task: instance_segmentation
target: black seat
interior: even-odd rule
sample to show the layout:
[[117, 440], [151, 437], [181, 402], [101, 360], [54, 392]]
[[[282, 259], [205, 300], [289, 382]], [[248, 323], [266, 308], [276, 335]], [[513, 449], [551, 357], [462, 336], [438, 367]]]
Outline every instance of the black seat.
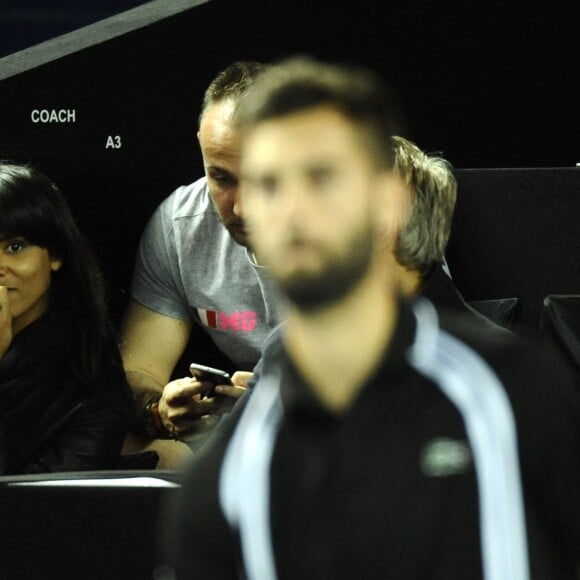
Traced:
[[559, 356], [562, 361], [570, 365], [576, 372], [580, 372], [580, 295], [575, 294], [557, 295], [553, 294], [544, 297], [541, 324], [541, 343], [551, 349]]
[[509, 329], [513, 329], [516, 321], [519, 309], [519, 299], [516, 297], [511, 297], [507, 298], [491, 299], [469, 301], [468, 304], [477, 311], [497, 324]]

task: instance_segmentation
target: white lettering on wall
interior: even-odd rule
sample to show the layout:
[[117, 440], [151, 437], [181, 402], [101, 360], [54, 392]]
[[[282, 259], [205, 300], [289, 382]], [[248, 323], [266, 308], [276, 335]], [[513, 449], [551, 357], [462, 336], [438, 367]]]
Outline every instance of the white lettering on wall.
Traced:
[[107, 149], [111, 148], [115, 149], [119, 149], [122, 147], [121, 136], [117, 135], [113, 136], [109, 135], [106, 142], [105, 148]]
[[31, 121], [34, 123], [76, 123], [76, 109], [34, 109], [31, 113]]

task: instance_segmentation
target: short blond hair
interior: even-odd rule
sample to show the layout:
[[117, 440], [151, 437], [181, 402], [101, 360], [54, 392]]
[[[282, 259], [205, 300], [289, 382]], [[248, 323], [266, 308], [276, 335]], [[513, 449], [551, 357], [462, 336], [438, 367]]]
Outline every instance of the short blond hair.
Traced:
[[394, 253], [398, 262], [406, 268], [418, 271], [423, 277], [435, 263], [443, 263], [445, 251], [450, 235], [457, 194], [457, 184], [451, 164], [442, 157], [432, 154], [427, 154], [411, 141], [399, 136], [393, 136], [391, 140], [393, 151], [395, 173], [399, 175], [408, 187], [411, 194], [411, 208], [408, 220], [402, 227], [398, 235]]

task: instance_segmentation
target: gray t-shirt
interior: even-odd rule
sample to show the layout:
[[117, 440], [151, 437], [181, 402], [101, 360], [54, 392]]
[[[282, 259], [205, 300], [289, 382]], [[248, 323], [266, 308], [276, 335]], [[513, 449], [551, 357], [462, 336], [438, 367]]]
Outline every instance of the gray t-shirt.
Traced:
[[265, 268], [256, 265], [250, 251], [235, 242], [222, 223], [210, 198], [206, 178], [204, 177], [191, 184], [180, 187], [161, 203], [151, 217], [142, 235], [137, 255], [131, 288], [132, 297], [147, 308], [174, 318], [189, 320], [202, 326], [219, 349], [242, 370], [251, 370], [261, 355], [262, 343], [269, 332], [280, 320], [284, 309], [283, 300]]

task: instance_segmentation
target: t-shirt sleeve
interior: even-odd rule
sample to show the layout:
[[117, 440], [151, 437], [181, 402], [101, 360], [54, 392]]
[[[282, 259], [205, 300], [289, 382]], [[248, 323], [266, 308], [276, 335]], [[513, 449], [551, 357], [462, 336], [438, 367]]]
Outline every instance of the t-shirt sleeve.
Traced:
[[183, 287], [179, 270], [179, 262], [174, 232], [172, 227], [171, 204], [171, 196], [157, 208], [151, 217], [141, 237], [137, 251], [130, 292], [132, 297], [142, 305], [154, 311], [171, 317], [185, 320], [191, 317], [190, 311]]

